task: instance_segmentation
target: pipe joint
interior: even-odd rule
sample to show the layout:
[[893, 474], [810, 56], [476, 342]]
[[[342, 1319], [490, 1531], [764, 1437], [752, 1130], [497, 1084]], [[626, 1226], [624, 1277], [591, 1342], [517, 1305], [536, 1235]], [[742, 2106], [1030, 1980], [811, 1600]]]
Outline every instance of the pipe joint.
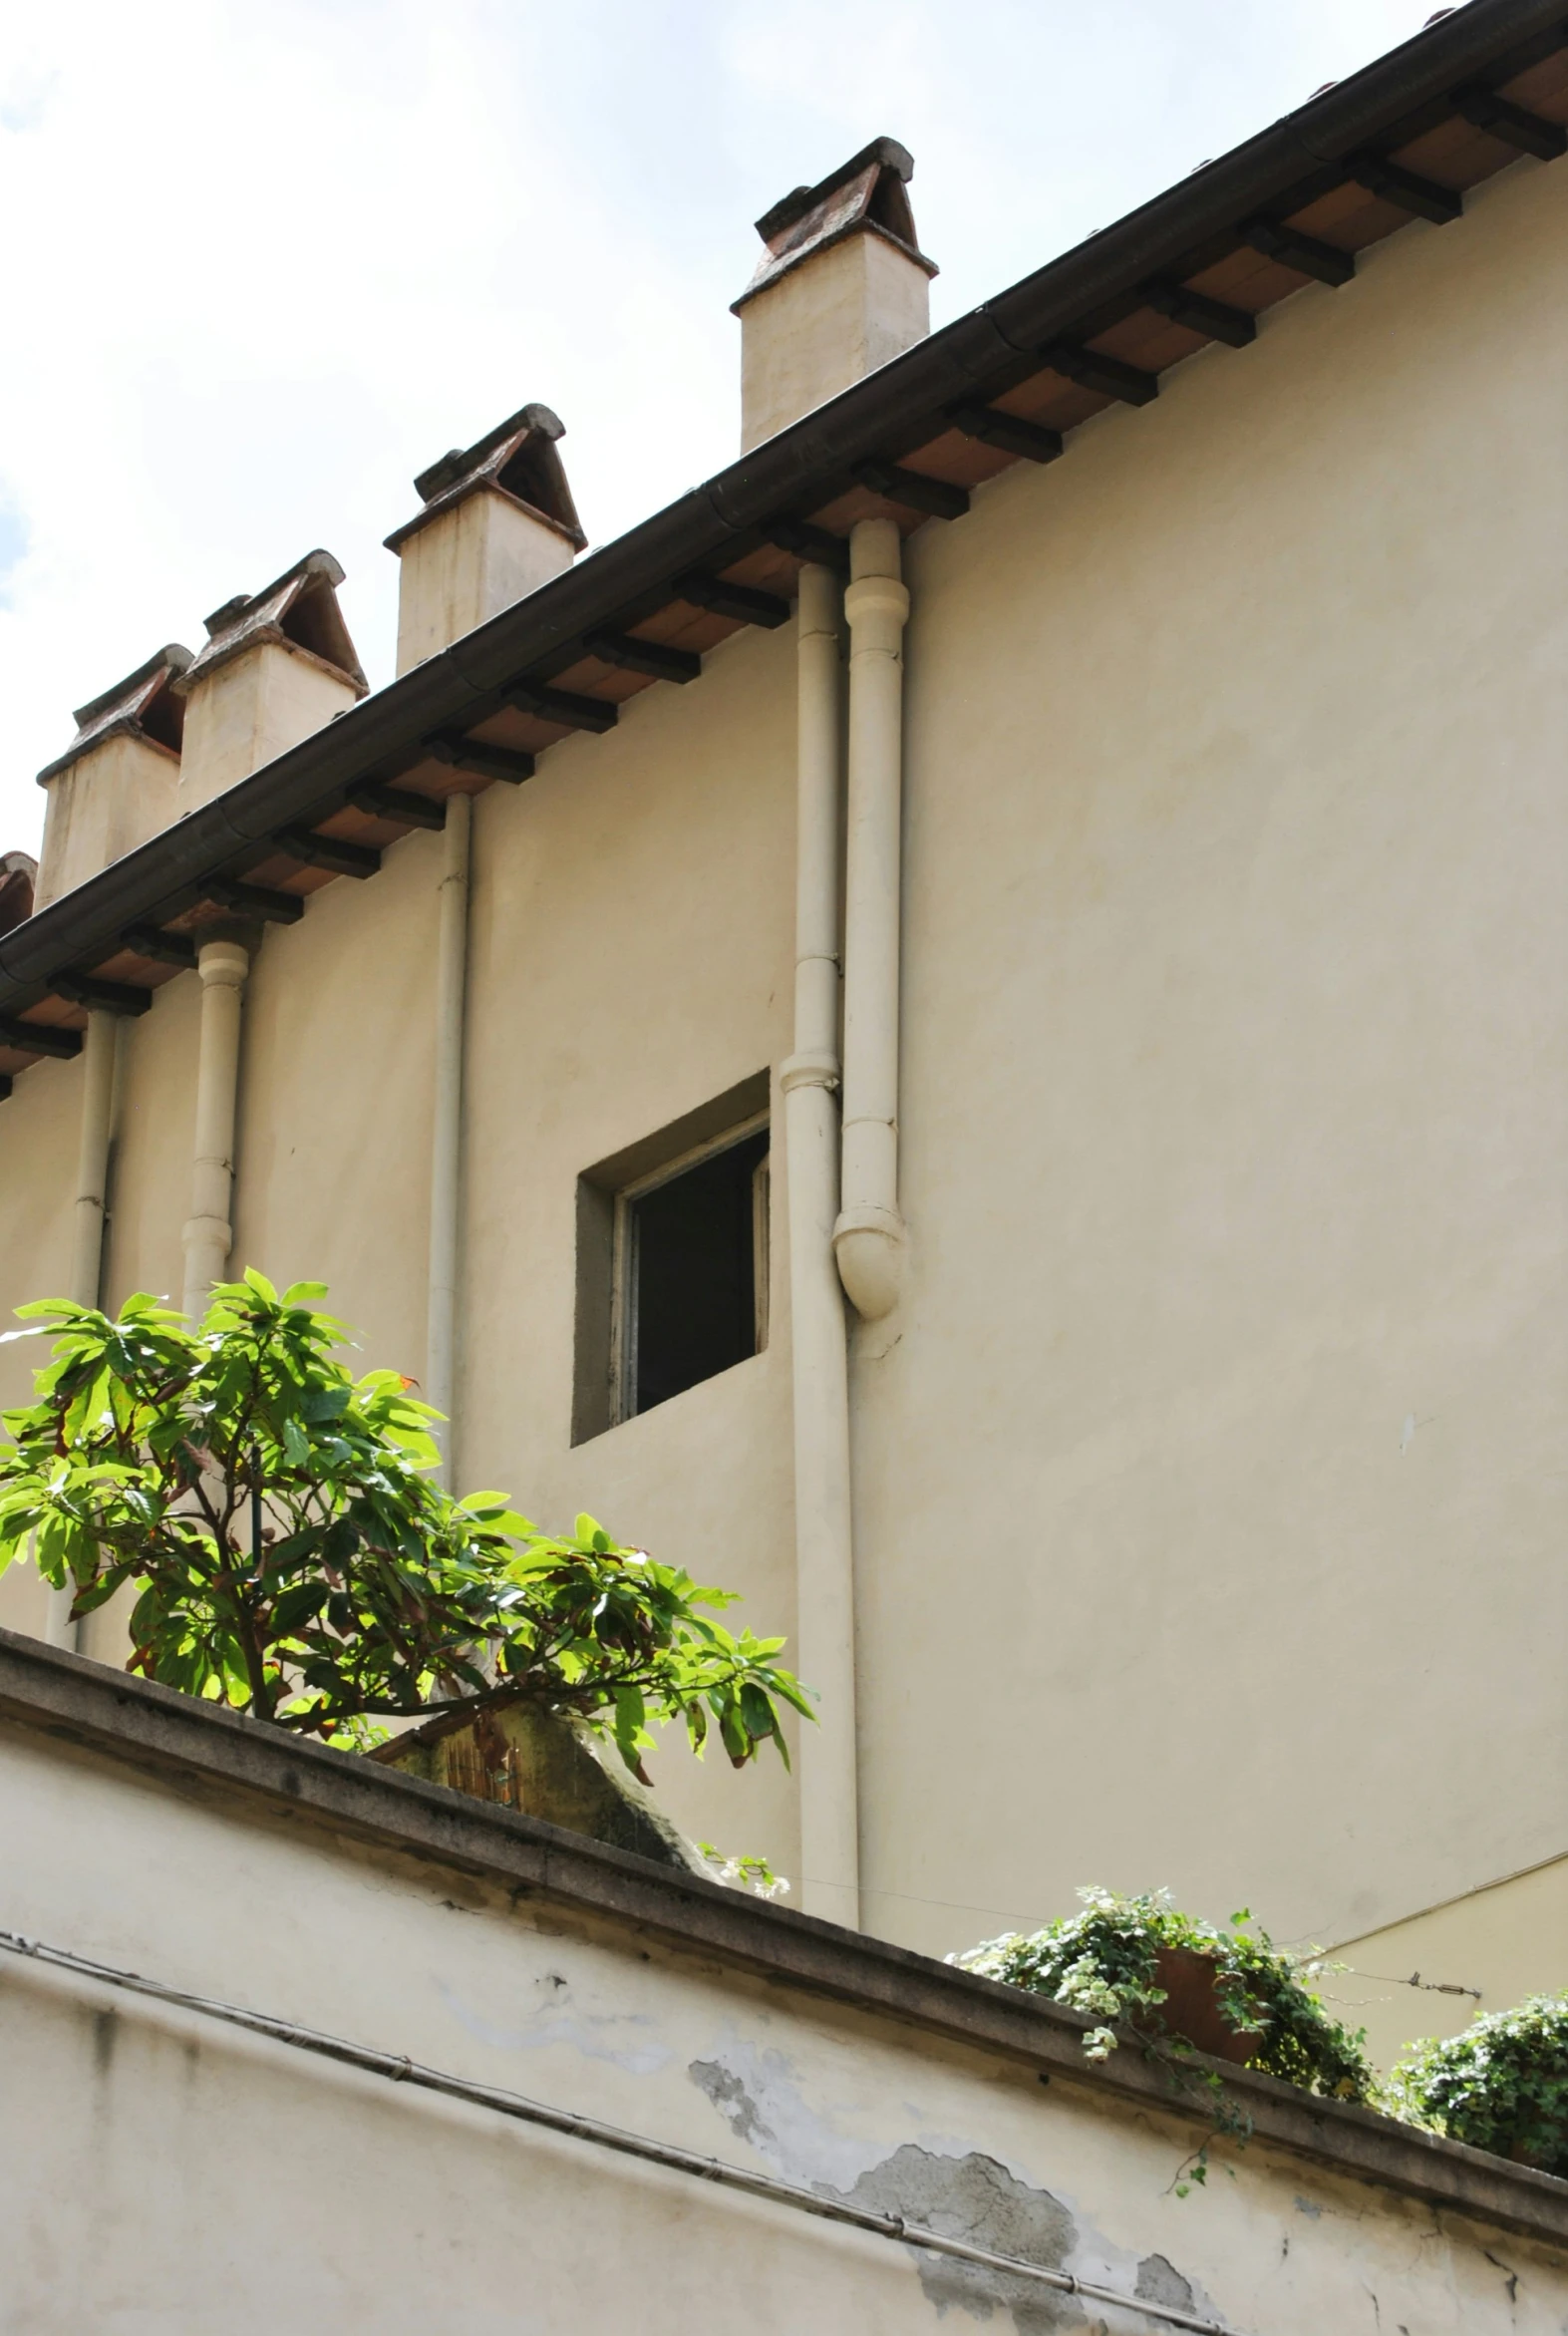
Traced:
[[249, 970], [250, 952], [243, 944], [230, 940], [213, 940], [201, 945], [198, 958], [198, 974], [203, 987], [215, 986], [242, 989]]
[[786, 1096], [798, 1088], [818, 1087], [830, 1090], [836, 1089], [840, 1082], [840, 1068], [836, 1055], [826, 1050], [808, 1050], [794, 1053], [781, 1064], [779, 1075], [781, 1089]]
[[840, 1281], [857, 1312], [864, 1320], [879, 1320], [891, 1312], [901, 1293], [907, 1249], [907, 1227], [897, 1210], [860, 1202], [842, 1208], [831, 1235]]
[[[867, 575], [854, 580], [844, 590], [844, 606], [856, 650], [862, 645], [860, 636], [869, 625], [878, 631], [885, 630], [895, 644], [907, 621], [910, 610], [910, 597], [907, 587], [897, 578], [879, 575]], [[876, 641], [866, 645], [881, 646]]]
[[214, 1215], [195, 1215], [186, 1220], [182, 1228], [182, 1244], [187, 1253], [217, 1249], [225, 1260], [231, 1248], [233, 1236], [231, 1223], [225, 1218]]

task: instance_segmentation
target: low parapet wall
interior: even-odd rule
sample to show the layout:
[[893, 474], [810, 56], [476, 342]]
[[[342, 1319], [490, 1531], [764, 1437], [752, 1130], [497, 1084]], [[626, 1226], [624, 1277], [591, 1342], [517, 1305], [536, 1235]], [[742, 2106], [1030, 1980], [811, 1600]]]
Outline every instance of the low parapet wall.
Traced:
[[1568, 2313], [1568, 2185], [1243, 2073], [1231, 2088], [1255, 2128], [1246, 2149], [1220, 2148], [1206, 2188], [1178, 2197], [1174, 2177], [1208, 2130], [1202, 2108], [1131, 2047], [1088, 2065], [1073, 2014], [912, 1955], [0, 1634], [0, 1812], [8, 1850], [0, 1890], [0, 2045], [8, 2078], [0, 2222], [7, 2330], [249, 2336], [249, 2330], [918, 2330], [951, 2312], [1031, 2330], [1220, 2328], [1277, 2336], [1358, 2330], [1559, 2332]]

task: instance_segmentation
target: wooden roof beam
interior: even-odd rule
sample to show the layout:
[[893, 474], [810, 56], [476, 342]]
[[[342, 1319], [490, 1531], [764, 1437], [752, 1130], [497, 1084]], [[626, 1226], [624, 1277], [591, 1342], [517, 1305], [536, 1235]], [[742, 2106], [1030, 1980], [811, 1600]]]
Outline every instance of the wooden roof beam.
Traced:
[[1038, 352], [1043, 362], [1080, 386], [1127, 404], [1143, 407], [1158, 396], [1157, 376], [1077, 343], [1057, 339]]
[[1465, 121], [1514, 148], [1543, 160], [1557, 159], [1568, 151], [1568, 131], [1486, 88], [1475, 86], [1454, 93], [1453, 102], [1456, 111]]
[[852, 475], [856, 481], [884, 499], [908, 508], [949, 520], [964, 515], [970, 508], [968, 492], [963, 488], [886, 462], [862, 461], [852, 465]]
[[439, 831], [445, 827], [447, 814], [445, 803], [377, 781], [364, 781], [349, 789], [346, 801], [367, 815], [396, 822], [411, 828]]
[[674, 589], [682, 600], [720, 616], [748, 624], [755, 623], [773, 629], [787, 622], [790, 612], [789, 602], [777, 594], [698, 571], [688, 571], [674, 578]]
[[1144, 304], [1174, 323], [1235, 348], [1249, 345], [1256, 339], [1257, 321], [1251, 313], [1195, 291], [1173, 279], [1155, 278], [1140, 287]]
[[458, 771], [512, 785], [520, 784], [534, 776], [535, 763], [532, 755], [459, 735], [441, 734], [424, 741], [425, 755]]
[[1306, 276], [1335, 288], [1350, 282], [1356, 273], [1356, 255], [1297, 228], [1262, 219], [1250, 220], [1241, 231], [1244, 242], [1257, 251]]
[[614, 703], [589, 696], [557, 689], [544, 683], [523, 679], [507, 686], [501, 693], [504, 701], [518, 711], [566, 728], [601, 734], [614, 728], [618, 717], [618, 708]]
[[81, 1032], [53, 1025], [43, 1025], [8, 1016], [0, 1019], [0, 1043], [14, 1050], [62, 1060], [73, 1059], [80, 1054], [83, 1042]]
[[380, 871], [382, 855], [378, 849], [343, 838], [321, 834], [309, 829], [291, 827], [279, 831], [272, 840], [279, 849], [304, 864], [356, 878], [366, 878]]
[[849, 548], [847, 540], [807, 521], [786, 517], [770, 522], [763, 530], [765, 540], [806, 563], [826, 566], [837, 573], [847, 575], [849, 568]]
[[586, 636], [583, 644], [587, 653], [614, 667], [642, 674], [657, 680], [685, 684], [700, 677], [702, 666], [701, 656], [693, 651], [641, 639], [629, 634], [612, 631], [598, 631]]
[[1352, 158], [1346, 167], [1352, 182], [1409, 212], [1436, 224], [1448, 223], [1462, 216], [1462, 194], [1377, 155], [1365, 154]]
[[138, 924], [127, 928], [120, 937], [122, 947], [129, 952], [148, 960], [169, 964], [181, 968], [192, 968], [196, 962], [196, 943], [187, 935], [170, 931], [152, 924]]
[[153, 992], [146, 987], [122, 983], [92, 975], [65, 971], [52, 977], [50, 983], [52, 992], [73, 1004], [127, 1016], [139, 1016], [149, 1011], [153, 1003]]
[[231, 878], [217, 877], [203, 882], [202, 895], [213, 903], [236, 914], [259, 920], [290, 924], [298, 922], [304, 915], [305, 901], [300, 895]]
[[1042, 464], [1062, 456], [1065, 441], [1061, 432], [984, 404], [968, 402], [949, 408], [946, 418], [963, 434], [1013, 456]]

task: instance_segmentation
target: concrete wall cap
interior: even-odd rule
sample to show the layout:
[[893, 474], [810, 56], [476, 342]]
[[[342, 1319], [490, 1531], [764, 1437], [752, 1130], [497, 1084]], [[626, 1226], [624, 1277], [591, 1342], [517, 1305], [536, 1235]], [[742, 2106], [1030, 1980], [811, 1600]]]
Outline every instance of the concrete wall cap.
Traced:
[[[637, 1951], [645, 1933], [713, 1961], [1078, 2085], [1107, 2100], [1207, 2128], [1209, 2108], [1173, 2099], [1167, 2078], [1134, 2047], [1091, 2064], [1081, 2048], [1094, 2020], [1059, 2004], [683, 1871], [668, 1868], [502, 1808], [470, 1799], [3, 1629], [0, 1633], [0, 1721], [162, 1781], [163, 1788], [370, 1844], [383, 1851], [480, 1878], [608, 1923]], [[1245, 2069], [1219, 2070], [1252, 2125], [1254, 2144], [1280, 2147], [1339, 2173], [1556, 2245], [1568, 2247], [1568, 2182]]]

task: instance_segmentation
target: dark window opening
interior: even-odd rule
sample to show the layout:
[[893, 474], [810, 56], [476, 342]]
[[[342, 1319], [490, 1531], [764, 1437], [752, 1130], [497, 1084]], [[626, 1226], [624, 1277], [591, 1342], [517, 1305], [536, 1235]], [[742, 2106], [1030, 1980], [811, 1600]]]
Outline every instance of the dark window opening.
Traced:
[[759, 1352], [765, 1330], [757, 1298], [767, 1270], [763, 1181], [770, 1144], [766, 1130], [733, 1144], [626, 1201], [626, 1333], [624, 1414], [644, 1412]]
[[580, 1173], [576, 1193], [576, 1296], [571, 1435], [580, 1444], [761, 1352], [768, 1345], [769, 1073], [763, 1071]]

